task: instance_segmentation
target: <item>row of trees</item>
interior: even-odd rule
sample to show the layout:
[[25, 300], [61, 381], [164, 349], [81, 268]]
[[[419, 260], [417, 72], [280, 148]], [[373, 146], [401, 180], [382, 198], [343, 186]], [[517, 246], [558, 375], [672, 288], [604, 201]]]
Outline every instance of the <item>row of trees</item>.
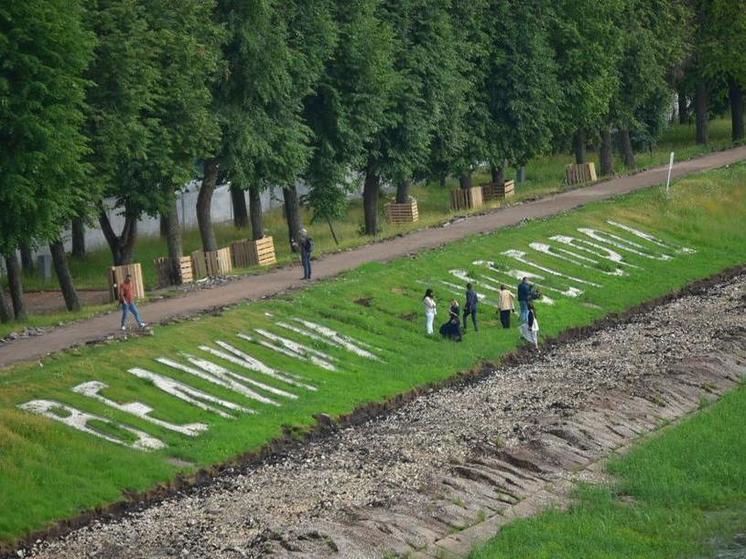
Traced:
[[[313, 218], [331, 222], [345, 213], [351, 178], [363, 177], [364, 232], [373, 235], [379, 230], [378, 202], [382, 182], [396, 184], [398, 201], [407, 201], [412, 182], [456, 176], [468, 188], [474, 169], [488, 163], [495, 181], [501, 181], [507, 165], [524, 165], [532, 157], [555, 150], [574, 150], [576, 161], [584, 163], [588, 144], [599, 144], [602, 174], [613, 172], [613, 131], [618, 132], [625, 165], [634, 166], [634, 148], [659, 133], [673, 90], [678, 90], [682, 116], [695, 109], [698, 141], [707, 142], [708, 108], [728, 92], [732, 109], [734, 140], [743, 136], [743, 87], [746, 82], [746, 7], [743, 0], [440, 0], [25, 0], [0, 5], [0, 251], [6, 258], [13, 312], [0, 295], [0, 320], [24, 316], [22, 285], [16, 251], [37, 243], [49, 243], [68, 309], [79, 307], [60, 237], [72, 221], [74, 241], [79, 241], [83, 221], [97, 216], [116, 264], [131, 262], [141, 216], [160, 214], [171, 257], [182, 256], [175, 193], [198, 174], [202, 177], [196, 210], [204, 250], [218, 249], [209, 215], [213, 192], [219, 182], [230, 181], [237, 220], [250, 225], [254, 240], [263, 237], [260, 192], [271, 184], [282, 187], [290, 239], [297, 238], [301, 223], [296, 182], [307, 182]], [[103, 200], [112, 198], [125, 219], [121, 231], [113, 230]]]

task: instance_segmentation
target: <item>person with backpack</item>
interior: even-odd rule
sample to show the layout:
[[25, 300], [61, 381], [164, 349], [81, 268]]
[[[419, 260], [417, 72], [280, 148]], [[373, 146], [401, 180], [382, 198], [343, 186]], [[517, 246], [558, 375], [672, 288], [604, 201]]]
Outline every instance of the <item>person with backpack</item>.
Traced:
[[118, 286], [118, 295], [120, 304], [122, 309], [121, 328], [122, 331], [126, 331], [127, 325], [128, 314], [131, 313], [140, 327], [142, 329], [146, 328], [146, 324], [142, 319], [135, 303], [135, 297], [134, 288], [131, 281], [131, 274], [126, 274], [125, 280]]
[[477, 318], [478, 310], [478, 296], [471, 283], [467, 283], [465, 307], [463, 313], [463, 329], [465, 333], [467, 329], [468, 316], [471, 316], [475, 332], [478, 331], [478, 322]]
[[307, 230], [304, 227], [301, 231], [301, 238], [299, 242], [293, 242], [293, 246], [297, 248], [300, 252], [304, 275], [302, 279], [311, 279], [311, 256], [314, 249], [314, 241], [308, 234]]
[[528, 314], [529, 310], [528, 305], [531, 300], [532, 286], [528, 281], [528, 277], [523, 277], [517, 288], [517, 297], [520, 307], [520, 318], [522, 323], [526, 323], [528, 320]]

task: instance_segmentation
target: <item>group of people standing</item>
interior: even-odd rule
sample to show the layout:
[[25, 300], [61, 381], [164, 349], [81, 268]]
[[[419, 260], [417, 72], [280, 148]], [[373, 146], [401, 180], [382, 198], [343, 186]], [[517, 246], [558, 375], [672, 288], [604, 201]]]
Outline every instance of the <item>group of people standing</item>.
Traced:
[[[462, 316], [458, 300], [454, 299], [450, 304], [448, 320], [440, 326], [439, 332], [444, 337], [457, 341], [461, 341], [467, 329], [468, 321], [470, 317], [475, 331], [478, 331], [478, 312], [479, 298], [471, 283], [467, 283], [466, 287], [464, 311]], [[528, 279], [523, 277], [517, 288], [517, 299], [519, 304], [521, 325], [520, 330], [522, 336], [531, 344], [534, 349], [538, 351], [538, 339], [539, 325], [535, 306], [533, 301], [540, 296]], [[508, 330], [511, 326], [511, 316], [515, 311], [515, 304], [516, 296], [502, 283], [499, 294], [498, 310], [502, 327]], [[433, 290], [427, 289], [423, 298], [426, 321], [426, 331], [428, 335], [432, 335], [434, 331], [434, 322], [437, 311], [437, 306]]]

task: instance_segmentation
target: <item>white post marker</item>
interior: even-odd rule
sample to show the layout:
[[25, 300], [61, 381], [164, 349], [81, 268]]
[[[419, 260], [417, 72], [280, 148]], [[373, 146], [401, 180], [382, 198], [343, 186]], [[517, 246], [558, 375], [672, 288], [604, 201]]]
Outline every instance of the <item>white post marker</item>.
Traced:
[[668, 170], [666, 186], [666, 196], [669, 197], [670, 182], [671, 178], [672, 169], [674, 161], [674, 152], [671, 152], [670, 155], [669, 167]]

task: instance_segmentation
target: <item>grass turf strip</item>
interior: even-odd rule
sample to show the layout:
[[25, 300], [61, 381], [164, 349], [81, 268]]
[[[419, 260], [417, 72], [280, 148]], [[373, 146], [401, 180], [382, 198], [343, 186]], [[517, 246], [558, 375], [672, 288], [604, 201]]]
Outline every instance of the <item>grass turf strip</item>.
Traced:
[[537, 517], [508, 525], [490, 542], [470, 555], [470, 559], [530, 558], [535, 559], [592, 557], [597, 559], [636, 558], [656, 559], [686, 557], [712, 557], [719, 546], [726, 546], [734, 536], [746, 530], [746, 447], [743, 443], [743, 426], [746, 422], [746, 387], [742, 386], [705, 411], [638, 447], [628, 455], [610, 463], [608, 469], [618, 479], [613, 486], [583, 486], [578, 491], [579, 502], [566, 512], [550, 511]]
[[[664, 294], [746, 260], [746, 164], [682, 180], [673, 188], [671, 200], [658, 188], [598, 204], [554, 218], [469, 239], [415, 257], [386, 264], [372, 263], [288, 297], [237, 306], [224, 314], [157, 329], [155, 336], [61, 354], [39, 365], [17, 367], [0, 376], [0, 538], [8, 542], [50, 522], [120, 498], [125, 491], [143, 491], [187, 468], [174, 465], [173, 457], [197, 467], [213, 464], [256, 448], [282, 433], [282, 425], [309, 426], [319, 411], [337, 416], [367, 402], [380, 400], [422, 384], [438, 380], [514, 349], [520, 343], [516, 330], [500, 330], [493, 306], [480, 306], [481, 332], [468, 334], [461, 344], [425, 337], [421, 281], [434, 288], [439, 302], [439, 321], [444, 321], [452, 289], [441, 282], [464, 285], [448, 271], [457, 268], [477, 277], [490, 272], [472, 262], [490, 260], [503, 272], [510, 266], [544, 274], [545, 292], [555, 300], [554, 305], [538, 304], [543, 336], [549, 336]], [[622, 234], [608, 225], [609, 218], [650, 233], [667, 242], [697, 250], [663, 262], [624, 252], [624, 260], [636, 266], [625, 276], [607, 276], [613, 265], [584, 266], [531, 250], [528, 244], [558, 235], [581, 237], [576, 228], [590, 227]], [[168, 445], [160, 450], [145, 452], [110, 443], [51, 420], [18, 409], [18, 405], [33, 399], [51, 399], [147, 433]], [[299, 396], [296, 400], [276, 397], [280, 407], [265, 405], [155, 361], [159, 356], [186, 363], [186, 352]], [[191, 406], [126, 371], [135, 367], [144, 368], [258, 412], [228, 418]], [[210, 430], [196, 437], [183, 436], [70, 390], [74, 385], [95, 380], [109, 385], [101, 394], [116, 402], [141, 402], [154, 409], [153, 416], [175, 424], [205, 423]], [[278, 370], [295, 374], [319, 390], [311, 391], [248, 371], [199, 349], [203, 344], [218, 350], [215, 340], [224, 340]], [[381, 361], [363, 358], [335, 344], [315, 341], [277, 325], [279, 321], [290, 322], [295, 317], [326, 325], [374, 348]], [[338, 370], [332, 371], [236, 337], [242, 331], [257, 339], [256, 329], [264, 329], [327, 354]], [[582, 284], [536, 270], [500, 254], [509, 249], [525, 251], [532, 262], [601, 286]], [[571, 284], [585, 291], [577, 298], [561, 297], [548, 289], [564, 289]], [[129, 442], [132, 435], [109, 423], [95, 426]], [[640, 242], [650, 252], [667, 250], [625, 233], [622, 237]], [[494, 301], [496, 296], [477, 281], [477, 289]]]

